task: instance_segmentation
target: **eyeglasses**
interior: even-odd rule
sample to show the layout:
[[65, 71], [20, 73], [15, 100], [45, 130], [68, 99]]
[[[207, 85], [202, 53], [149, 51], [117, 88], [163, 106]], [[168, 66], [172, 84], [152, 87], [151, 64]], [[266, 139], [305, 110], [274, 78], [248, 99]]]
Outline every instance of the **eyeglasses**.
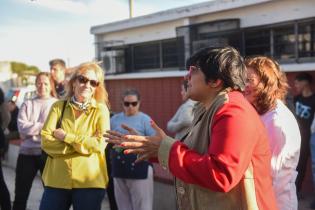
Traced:
[[187, 75], [186, 75], [183, 77], [187, 80], [191, 78], [193, 72], [196, 72], [199, 68], [195, 66], [189, 66], [189, 69]]
[[125, 101], [123, 103], [125, 107], [129, 107], [131, 105], [134, 107], [138, 105], [138, 101], [133, 102], [129, 102]]
[[79, 83], [84, 84], [88, 84], [86, 83], [90, 82], [90, 85], [95, 88], [96, 87], [99, 85], [99, 82], [95, 80], [90, 80], [87, 78], [81, 75], [78, 75], [77, 78], [79, 82]]

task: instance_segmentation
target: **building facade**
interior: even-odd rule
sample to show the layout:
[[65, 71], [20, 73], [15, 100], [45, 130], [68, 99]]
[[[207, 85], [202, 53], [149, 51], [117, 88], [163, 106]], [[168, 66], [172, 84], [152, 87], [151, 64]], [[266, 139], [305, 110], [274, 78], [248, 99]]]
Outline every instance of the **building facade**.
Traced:
[[[128, 86], [136, 86], [143, 90], [144, 99], [150, 106], [143, 103], [143, 107], [165, 128], [166, 119], [176, 108], [180, 104], [179, 89], [180, 80], [185, 74], [185, 60], [193, 53], [199, 49], [208, 46], [216, 47], [230, 45], [238, 49], [243, 56], [260, 55], [270, 56], [278, 60], [291, 81], [295, 73], [303, 71], [315, 71], [315, 5], [313, 0], [216, 0], [169, 10], [130, 19], [92, 27], [91, 32], [95, 37], [96, 59], [103, 61], [103, 66], [106, 71], [107, 83], [110, 92], [113, 85], [115, 94], [110, 95], [114, 112], [120, 109], [119, 96], [120, 90]], [[158, 108], [163, 107], [164, 113], [155, 114]], [[175, 107], [169, 104], [169, 99]], [[156, 96], [162, 94], [162, 98]]]

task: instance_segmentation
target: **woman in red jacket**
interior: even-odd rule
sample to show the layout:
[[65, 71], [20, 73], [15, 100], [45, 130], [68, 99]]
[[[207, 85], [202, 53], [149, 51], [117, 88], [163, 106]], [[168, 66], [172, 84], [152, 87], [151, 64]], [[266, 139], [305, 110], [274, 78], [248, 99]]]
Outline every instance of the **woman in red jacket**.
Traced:
[[157, 131], [155, 136], [150, 137], [135, 135], [123, 135], [119, 133], [108, 131], [107, 137], [109, 142], [115, 143], [126, 149], [124, 153], [134, 153], [139, 154], [138, 161], [145, 159], [157, 157], [159, 162], [163, 167], [168, 168], [175, 177], [175, 184], [177, 196], [178, 209], [192, 209], [197, 210], [201, 209], [218, 210], [252, 209], [273, 210], [277, 209], [274, 193], [272, 187], [270, 172], [270, 153], [266, 131], [255, 109], [247, 102], [242, 93], [245, 87], [245, 66], [243, 60], [238, 51], [230, 47], [214, 49], [203, 49], [192, 56], [190, 60], [188, 79], [188, 93], [191, 99], [200, 102], [190, 129], [181, 141], [170, 138], [152, 121], [152, 125]]

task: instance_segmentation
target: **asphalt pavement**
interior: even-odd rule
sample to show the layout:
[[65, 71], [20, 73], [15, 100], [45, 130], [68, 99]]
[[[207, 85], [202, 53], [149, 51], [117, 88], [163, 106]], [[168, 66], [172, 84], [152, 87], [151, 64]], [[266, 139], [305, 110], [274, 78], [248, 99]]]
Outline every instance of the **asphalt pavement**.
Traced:
[[[30, 195], [28, 201], [27, 206], [27, 210], [38, 210], [41, 198], [43, 192], [43, 188], [40, 176], [36, 176], [36, 177], [33, 183]], [[3, 171], [6, 183], [7, 183], [11, 196], [11, 200], [15, 199], [14, 198], [14, 189], [15, 177], [15, 173], [14, 169], [10, 167], [5, 165], [5, 162], [3, 165]], [[309, 205], [313, 198], [315, 199], [315, 195], [314, 193], [310, 193], [308, 194], [303, 196], [303, 197], [299, 202], [299, 210], [310, 210]], [[110, 210], [108, 201], [106, 195], [102, 203], [102, 210]], [[154, 210], [159, 210], [158, 206], [154, 206]], [[168, 209], [164, 209], [162, 210], [166, 210]]]

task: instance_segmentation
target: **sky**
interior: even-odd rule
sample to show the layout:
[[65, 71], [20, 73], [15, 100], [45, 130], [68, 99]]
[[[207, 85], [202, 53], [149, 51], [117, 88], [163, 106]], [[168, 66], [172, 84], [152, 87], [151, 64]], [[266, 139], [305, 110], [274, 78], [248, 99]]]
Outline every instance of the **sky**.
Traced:
[[[29, 65], [34, 65], [38, 67], [43, 71], [49, 71], [48, 61], [54, 58], [60, 58], [64, 59], [69, 67], [78, 65], [83, 62], [90, 61], [95, 58], [95, 54], [94, 37], [90, 33], [91, 26], [112, 22], [129, 18], [128, 0], [0, 0], [0, 61], [14, 61], [23, 62]], [[134, 17], [183, 6], [207, 1], [205, 0], [133, 0], [134, 8]]]

